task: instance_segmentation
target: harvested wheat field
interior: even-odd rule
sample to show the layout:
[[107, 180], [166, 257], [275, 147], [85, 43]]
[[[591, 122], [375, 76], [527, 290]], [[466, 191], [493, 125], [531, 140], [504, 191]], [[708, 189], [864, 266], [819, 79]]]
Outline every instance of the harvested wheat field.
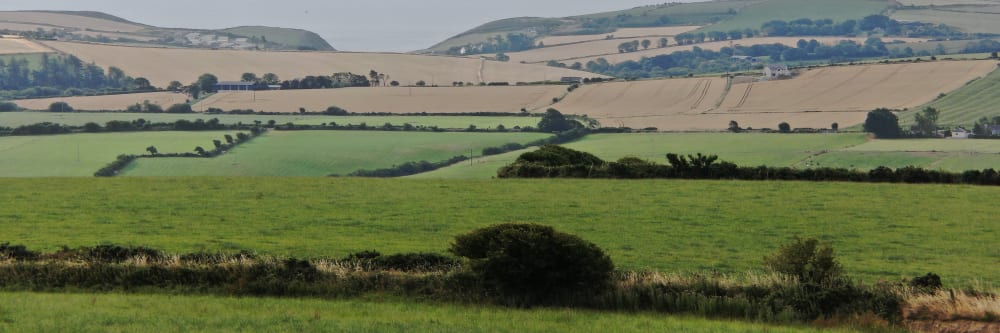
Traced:
[[[721, 78], [692, 78], [690, 79], [678, 79], [607, 83], [603, 84], [586, 85], [576, 90], [556, 106], [559, 110], [572, 114], [584, 114], [601, 121], [604, 126], [630, 126], [641, 123], [647, 117], [667, 115], [699, 115], [713, 109], [722, 100], [727, 81]], [[643, 125], [639, 127], [656, 126], [654, 125]]]
[[76, 110], [95, 111], [101, 111], [105, 110], [118, 111], [123, 110], [128, 106], [147, 101], [162, 106], [164, 109], [174, 104], [183, 103], [187, 102], [188, 95], [184, 94], [171, 92], [154, 92], [152, 93], [144, 93], [115, 95], [93, 96], [67, 97], [19, 100], [13, 101], [20, 107], [31, 110], [47, 110], [52, 103], [61, 101], [67, 103]]
[[0, 21], [5, 22], [29, 24], [41, 24], [49, 26], [54, 26], [87, 30], [113, 32], [136, 32], [144, 29], [147, 27], [137, 24], [110, 20], [77, 15], [49, 12], [25, 11], [6, 11], [0, 13]]
[[[844, 127], [862, 123], [870, 110], [881, 107], [899, 109], [917, 107], [932, 100], [941, 93], [951, 92], [973, 79], [987, 74], [996, 68], [996, 61], [943, 61], [926, 63], [832, 67], [806, 71], [796, 78], [777, 81], [733, 84], [724, 98], [721, 91], [727, 82], [720, 78], [662, 80], [590, 85], [581, 88], [555, 107], [570, 114], [586, 114], [600, 121], [605, 126], [620, 126], [636, 128], [656, 127], [661, 130], [679, 131], [696, 130], [724, 130], [732, 119], [744, 127], [763, 128], [776, 128], [780, 122], [787, 122], [795, 128], [827, 128], [835, 122]], [[691, 91], [697, 91], [697, 82], [709, 80], [713, 84], [697, 108], [692, 108]]]
[[299, 112], [299, 107], [311, 111], [324, 111], [330, 106], [338, 106], [351, 112], [364, 113], [372, 112], [389, 113], [443, 113], [496, 112], [517, 113], [523, 108], [530, 110], [537, 110], [549, 106], [554, 98], [565, 96], [566, 86], [544, 86], [496, 87], [427, 87], [419, 88], [399, 87], [327, 89], [248, 92], [227, 92], [215, 94], [194, 106], [197, 111], [203, 111], [212, 107], [225, 110], [240, 109], [250, 109], [269, 112]]
[[621, 28], [614, 32], [606, 34], [582, 35], [548, 36], [539, 41], [546, 46], [552, 46], [590, 41], [594, 41], [605, 40], [608, 35], [612, 35], [615, 39], [641, 37], [655, 37], [658, 39], [661, 37], [671, 37], [686, 32], [692, 31], [701, 27], [699, 26], [673, 26], [671, 27], [630, 28]]
[[49, 46], [63, 52], [75, 55], [87, 62], [94, 62], [103, 67], [114, 66], [121, 68], [130, 75], [145, 77], [158, 87], [166, 86], [170, 81], [193, 82], [202, 73], [212, 73], [222, 80], [238, 80], [244, 72], [253, 72], [259, 75], [270, 72], [276, 74], [283, 79], [299, 78], [311, 75], [330, 75], [337, 72], [350, 72], [367, 75], [371, 69], [389, 75], [391, 79], [407, 85], [423, 80], [429, 85], [450, 85], [454, 82], [495, 82], [539, 81], [544, 78], [557, 79], [563, 76], [591, 77], [596, 75], [583, 72], [545, 66], [495, 62], [468, 58], [381, 53], [305, 52], [280, 52], [133, 47], [64, 42], [44, 42]]
[[[830, 37], [758, 37], [731, 41], [710, 42], [690, 45], [675, 45], [674, 39], [669, 40], [672, 46], [664, 48], [656, 48], [656, 40], [650, 39], [653, 45], [650, 49], [627, 53], [618, 53], [617, 47], [620, 43], [630, 41], [630, 39], [623, 39], [576, 44], [563, 46], [549, 47], [514, 53], [508, 53], [512, 62], [521, 62], [532, 63], [556, 60], [569, 64], [580, 61], [582, 64], [602, 58], [613, 64], [629, 61], [637, 61], [644, 57], [651, 57], [669, 54], [680, 51], [688, 51], [696, 47], [706, 50], [718, 51], [725, 47], [740, 45], [747, 46], [762, 44], [781, 44], [791, 46], [795, 46], [799, 40], [804, 39], [808, 41], [814, 39], [823, 44], [834, 44], [844, 40], [851, 40], [863, 44], [866, 38]], [[912, 38], [884, 38], [885, 43], [898, 40], [908, 43], [915, 43], [926, 42], [926, 39]]]
[[866, 112], [879, 107], [894, 109], [913, 108], [931, 101], [940, 94], [958, 89], [971, 80], [984, 76], [997, 68], [997, 61], [941, 61], [919, 63], [833, 67], [828, 67], [810, 70], [802, 70], [799, 76], [793, 79], [764, 82], [734, 84], [721, 108], [714, 112], [737, 113], [753, 113], [776, 112], [781, 113], [826, 111], [843, 112]]
[[26, 39], [16, 38], [0, 38], [0, 54], [19, 54], [42, 53], [52, 52], [52, 50], [44, 46]]

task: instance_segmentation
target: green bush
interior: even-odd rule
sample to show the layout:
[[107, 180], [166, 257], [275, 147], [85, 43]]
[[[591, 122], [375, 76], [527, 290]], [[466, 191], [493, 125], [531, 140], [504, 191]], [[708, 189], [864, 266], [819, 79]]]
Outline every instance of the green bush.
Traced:
[[610, 258], [597, 246], [576, 236], [558, 232], [551, 227], [535, 224], [524, 224], [508, 223], [483, 228], [456, 237], [449, 251], [458, 256], [471, 260], [471, 271], [482, 281], [484, 286], [506, 298], [521, 304], [549, 303], [557, 297], [599, 292], [605, 290], [609, 283], [614, 267]]
[[0, 243], [0, 258], [8, 258], [16, 260], [31, 260], [37, 258], [39, 255], [39, 253], [28, 250], [25, 245], [12, 245], [7, 242], [3, 242], [5, 243]]
[[12, 102], [11, 102], [4, 101], [0, 102], [0, 112], [9, 112], [18, 111], [20, 108], [16, 104]]
[[51, 112], [74, 112], [74, 110], [68, 103], [64, 102], [53, 102], [55, 103], [51, 103], [48, 110]]
[[827, 245], [821, 246], [818, 240], [812, 238], [804, 239], [796, 237], [795, 241], [780, 248], [778, 252], [765, 258], [766, 265], [776, 272], [795, 277], [802, 283], [827, 284], [839, 282], [842, 278], [842, 268], [835, 258], [832, 247]]
[[175, 104], [166, 109], [167, 114], [168, 113], [192, 113], [194, 112], [190, 104], [182, 103], [178, 103], [180, 104]]

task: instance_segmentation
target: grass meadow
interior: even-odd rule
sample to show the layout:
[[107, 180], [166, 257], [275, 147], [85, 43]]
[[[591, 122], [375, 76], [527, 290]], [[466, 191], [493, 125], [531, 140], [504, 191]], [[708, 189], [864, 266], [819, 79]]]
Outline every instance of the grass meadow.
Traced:
[[115, 159], [119, 154], [145, 154], [147, 146], [155, 146], [160, 153], [176, 153], [191, 152], [197, 145], [210, 149], [213, 145], [212, 140], [223, 140], [226, 134], [235, 135], [236, 131], [228, 132], [212, 132], [146, 132], [95, 134], [78, 134], [35, 136], [14, 136], [0, 137], [0, 177], [91, 177], [96, 171]]
[[147, 159], [138, 160], [125, 169], [125, 176], [325, 176], [331, 174], [345, 174], [362, 169], [386, 168], [407, 162], [425, 160], [432, 162], [442, 161], [458, 155], [480, 154], [483, 148], [497, 146], [512, 142], [525, 143], [549, 136], [541, 133], [464, 133], [341, 131], [272, 131], [221, 156], [209, 159], [171, 158]]
[[819, 19], [830, 19], [839, 22], [851, 19], [859, 20], [869, 15], [879, 14], [885, 10], [888, 4], [882, 1], [856, 0], [840, 0], [836, 1], [820, 0], [771, 0], [758, 4], [752, 5], [742, 9], [737, 15], [731, 18], [703, 28], [701, 31], [728, 31], [736, 29], [742, 30], [747, 28], [760, 29], [763, 24], [776, 18], [788, 21], [802, 18]]
[[293, 123], [299, 125], [314, 125], [334, 123], [341, 125], [357, 125], [364, 123], [370, 126], [380, 126], [388, 122], [397, 126], [406, 124], [429, 127], [433, 126], [450, 129], [464, 129], [472, 125], [482, 129], [493, 128], [503, 125], [508, 128], [529, 126], [536, 127], [541, 118], [537, 117], [522, 117], [518, 116], [502, 117], [456, 116], [328, 116], [306, 115], [235, 115], [189, 114], [141, 113], [62, 113], [40, 112], [0, 112], [0, 127], [14, 127], [45, 122], [49, 122], [72, 126], [81, 126], [89, 122], [94, 122], [102, 125], [113, 120], [133, 121], [141, 118], [150, 122], [173, 122], [183, 119], [189, 120], [218, 118], [223, 124], [253, 124], [256, 120], [265, 124], [272, 119], [278, 124]]
[[648, 313], [631, 314], [561, 309], [515, 309], [468, 305], [421, 303], [411, 301], [370, 299], [340, 300], [208, 297], [204, 296], [90, 294], [0, 293], [0, 332], [59, 332], [71, 327], [76, 332], [440, 332], [706, 332], [764, 333], [857, 332], [846, 328], [832, 329], [789, 326], [779, 326]]
[[[983, 117], [992, 118], [1000, 115], [1000, 110], [997, 110], [996, 105], [1000, 104], [1000, 69], [988, 75], [944, 96], [926, 105], [937, 109], [941, 112], [938, 123], [943, 127], [948, 126], [964, 126], [971, 130], [975, 122]], [[898, 114], [900, 122], [904, 127], [915, 123], [914, 115], [925, 107], [920, 107], [911, 111]]]
[[372, 249], [387, 253], [430, 251], [443, 253], [455, 235], [502, 222], [528, 222], [545, 224], [592, 241], [607, 251], [620, 269], [689, 272], [743, 273], [762, 268], [762, 258], [796, 236], [815, 237], [832, 243], [848, 273], [870, 283], [880, 279], [894, 280], [937, 272], [949, 286], [997, 285], [1000, 275], [994, 268], [1000, 257], [994, 200], [1000, 188], [977, 186], [838, 183], [645, 180], [420, 180], [328, 178], [136, 178], [80, 179], [0, 179], [0, 230], [4, 230], [2, 240], [40, 250], [108, 243], [149, 246], [172, 252], [253, 250], [263, 254], [304, 257], [341, 257], [353, 252]]

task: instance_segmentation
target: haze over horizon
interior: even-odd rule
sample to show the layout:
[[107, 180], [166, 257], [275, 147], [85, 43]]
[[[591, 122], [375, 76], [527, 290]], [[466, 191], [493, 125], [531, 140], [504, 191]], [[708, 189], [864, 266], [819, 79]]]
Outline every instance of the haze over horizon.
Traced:
[[258, 25], [304, 29], [318, 33], [338, 50], [404, 52], [423, 49], [472, 28], [497, 19], [525, 16], [561, 17], [616, 10], [667, 2], [694, 2], [694, 0], [626, 0], [604, 1], [554, 0], [539, 1], [527, 0], [510, 0], [502, 2], [486, 2], [455, 0], [436, 0], [414, 1], [408, 0], [350, 1], [297, 0], [274, 2], [255, 1], [254, 5], [237, 5], [230, 2], [204, 2], [200, 0], [151, 1], [145, 0], [123, 2], [119, 0], [5, 0], [0, 5], [0, 10], [48, 10], [99, 11], [140, 23], [162, 27], [208, 29], [216, 29], [250, 25]]

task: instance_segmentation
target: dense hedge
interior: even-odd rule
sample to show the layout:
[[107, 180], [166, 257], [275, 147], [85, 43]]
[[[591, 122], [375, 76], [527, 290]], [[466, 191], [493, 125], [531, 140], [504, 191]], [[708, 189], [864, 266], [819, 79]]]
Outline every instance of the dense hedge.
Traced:
[[116, 176], [126, 167], [138, 158], [210, 158], [218, 156], [232, 149], [241, 144], [249, 141], [264, 133], [264, 129], [254, 127], [249, 134], [241, 132], [239, 132], [234, 140], [230, 135], [226, 135], [227, 142], [219, 140], [214, 141], [215, 147], [209, 151], [197, 146], [197, 152], [175, 153], [169, 153], [165, 154], [157, 153], [152, 153], [148, 155], [120, 155], [112, 162], [94, 173], [94, 177], [112, 177]]
[[653, 178], [680, 179], [782, 180], [909, 183], [970, 184], [979, 185], [1000, 185], [1000, 173], [993, 169], [973, 170], [957, 173], [925, 169], [911, 166], [895, 169], [882, 166], [868, 171], [853, 170], [844, 168], [823, 168], [799, 169], [788, 167], [771, 167], [767, 166], [745, 167], [729, 162], [719, 161], [717, 156], [697, 154], [685, 157], [675, 154], [667, 154], [669, 166], [632, 157], [626, 157], [614, 162], [604, 161], [590, 154], [548, 144], [538, 151], [524, 154], [513, 163], [500, 169], [498, 173], [498, 178], [615, 178], [630, 179]]

